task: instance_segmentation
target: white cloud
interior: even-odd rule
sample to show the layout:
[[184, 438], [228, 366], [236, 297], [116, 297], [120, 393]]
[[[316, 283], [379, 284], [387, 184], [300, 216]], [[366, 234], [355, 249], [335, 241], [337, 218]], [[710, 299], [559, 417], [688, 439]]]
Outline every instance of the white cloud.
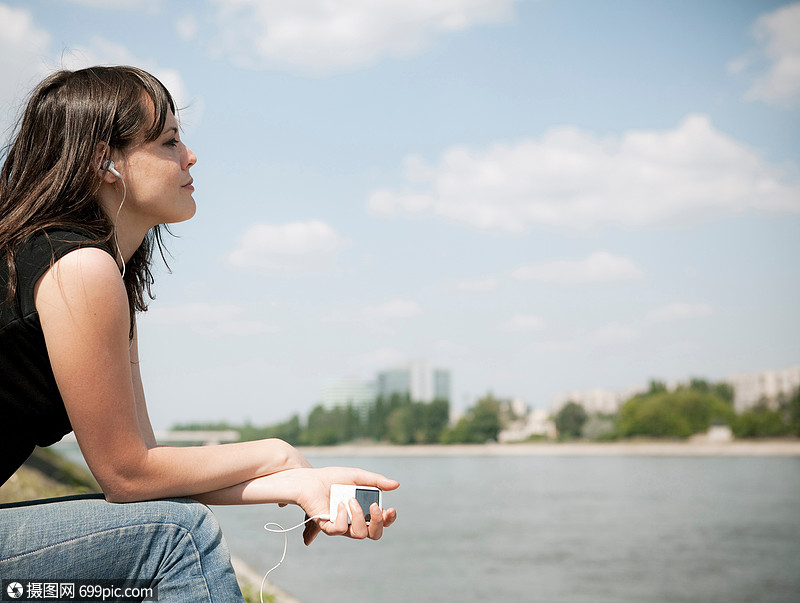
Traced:
[[500, 330], [511, 332], [525, 332], [538, 331], [543, 329], [545, 325], [544, 321], [539, 317], [535, 315], [525, 314], [517, 314], [510, 319], [500, 324]]
[[709, 304], [703, 303], [682, 303], [676, 302], [654, 309], [647, 313], [646, 317], [646, 321], [655, 323], [676, 320], [681, 320], [712, 315], [714, 310]]
[[364, 312], [367, 316], [381, 320], [388, 320], [400, 318], [406, 318], [416, 316], [422, 313], [422, 309], [417, 302], [407, 299], [394, 299], [379, 305], [369, 306], [364, 309]]
[[513, 144], [496, 143], [483, 151], [457, 147], [445, 150], [437, 166], [427, 167], [414, 157], [406, 160], [408, 188], [400, 192], [384, 189], [371, 193], [366, 209], [375, 215], [390, 216], [409, 214], [436, 216], [465, 223], [476, 228], [521, 232], [535, 225], [580, 229], [610, 223], [638, 226], [710, 218], [748, 210], [783, 212], [800, 212], [800, 184], [764, 162], [757, 152], [715, 130], [707, 116], [690, 115], [671, 131], [633, 130], [617, 138], [600, 139], [573, 127], [551, 129], [539, 140], [529, 139]]
[[252, 68], [275, 67], [316, 74], [341, 72], [373, 63], [385, 57], [404, 57], [418, 54], [439, 35], [468, 28], [478, 24], [504, 21], [512, 17], [514, 0], [386, 0], [378, 2], [359, 0], [272, 0], [265, 2], [254, 0], [213, 0], [216, 7], [209, 44], [212, 55], [225, 57], [238, 65]]
[[222, 304], [190, 303], [168, 307], [155, 307], [143, 314], [140, 320], [147, 323], [186, 326], [194, 332], [215, 336], [247, 336], [268, 334], [277, 332], [279, 328], [274, 325], [269, 325], [264, 322], [247, 318], [245, 308], [234, 304]]
[[0, 136], [5, 136], [9, 127], [14, 123], [26, 95], [46, 73], [46, 61], [49, 51], [50, 35], [36, 26], [30, 13], [26, 9], [12, 8], [0, 3], [0, 80]]
[[729, 64], [729, 71], [736, 73], [758, 70], [753, 83], [745, 95], [746, 100], [758, 100], [777, 105], [796, 105], [800, 99], [800, 2], [782, 7], [759, 17], [753, 28], [753, 35], [759, 45], [758, 50], [736, 59]]
[[512, 278], [521, 281], [530, 281], [560, 285], [580, 285], [593, 283], [614, 282], [641, 279], [646, 275], [631, 259], [625, 257], [617, 256], [605, 251], [598, 251], [580, 260], [556, 260], [520, 267], [512, 272]]
[[312, 271], [330, 268], [333, 257], [348, 244], [333, 228], [326, 223], [318, 220], [303, 222], [294, 222], [282, 224], [256, 223], [247, 228], [240, 238], [238, 247], [228, 254], [228, 259], [231, 264], [238, 267], [258, 267], [277, 272]]
[[176, 23], [176, 30], [183, 41], [189, 41], [195, 39], [197, 35], [199, 26], [197, 20], [194, 15], [188, 14], [181, 17]]

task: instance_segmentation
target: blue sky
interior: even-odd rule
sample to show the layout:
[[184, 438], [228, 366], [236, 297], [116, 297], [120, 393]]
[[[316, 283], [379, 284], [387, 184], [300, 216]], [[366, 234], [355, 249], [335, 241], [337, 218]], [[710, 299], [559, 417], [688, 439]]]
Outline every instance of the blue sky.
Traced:
[[452, 370], [454, 408], [463, 409], [487, 391], [545, 408], [559, 391], [594, 388], [622, 390], [655, 378], [671, 381], [697, 376], [712, 378], [800, 364], [800, 5], [777, 2], [680, 2], [508, 0], [376, 1], [277, 0], [12, 2], [0, 0], [0, 121], [5, 131], [29, 87], [55, 66], [132, 63], [159, 75], [183, 106], [184, 139], [195, 152], [196, 217], [173, 228], [171, 275], [159, 274], [151, 310], [140, 319], [142, 368], [152, 419], [157, 429], [187, 419], [274, 422], [312, 409], [326, 384], [348, 377], [371, 378], [376, 371], [420, 359]]

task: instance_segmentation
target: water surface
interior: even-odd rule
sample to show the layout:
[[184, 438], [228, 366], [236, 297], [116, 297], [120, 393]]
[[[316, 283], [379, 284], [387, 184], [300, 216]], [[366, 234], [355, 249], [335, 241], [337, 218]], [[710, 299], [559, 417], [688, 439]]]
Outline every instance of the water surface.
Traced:
[[[480, 601], [593, 603], [652, 602], [800, 602], [800, 457], [736, 457], [536, 456], [502, 457], [449, 457], [309, 458], [316, 465], [358, 465], [400, 480], [402, 488], [385, 496], [385, 504], [397, 507], [399, 520], [378, 543], [320, 536], [310, 548], [303, 547], [299, 531], [290, 533], [287, 558], [269, 579], [307, 603], [441, 601], [476, 602]], [[304, 519], [299, 509], [262, 506], [215, 508], [233, 552], [260, 572], [266, 571], [280, 559], [284, 537], [266, 533], [261, 526], [274, 520], [288, 527]]]

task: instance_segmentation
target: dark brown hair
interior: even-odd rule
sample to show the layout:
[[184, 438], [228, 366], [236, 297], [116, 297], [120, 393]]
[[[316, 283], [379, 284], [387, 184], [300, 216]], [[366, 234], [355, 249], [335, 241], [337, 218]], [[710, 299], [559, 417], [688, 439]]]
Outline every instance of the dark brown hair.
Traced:
[[[0, 262], [3, 255], [9, 267], [7, 298], [11, 302], [16, 292], [15, 248], [24, 240], [42, 229], [59, 226], [78, 227], [90, 233], [96, 241], [109, 244], [114, 235], [112, 222], [102, 211], [97, 199], [101, 183], [97, 170], [96, 154], [99, 143], [104, 143], [111, 150], [124, 151], [136, 143], [153, 141], [161, 134], [169, 111], [175, 112], [175, 104], [170, 94], [159, 80], [143, 70], [127, 66], [93, 67], [76, 71], [61, 70], [50, 75], [34, 89], [8, 146], [4, 149], [5, 159], [0, 176]], [[132, 319], [135, 312], [146, 310], [145, 292], [150, 299], [153, 279], [150, 267], [154, 246], [163, 255], [161, 226], [152, 229], [126, 265], [124, 278]]]

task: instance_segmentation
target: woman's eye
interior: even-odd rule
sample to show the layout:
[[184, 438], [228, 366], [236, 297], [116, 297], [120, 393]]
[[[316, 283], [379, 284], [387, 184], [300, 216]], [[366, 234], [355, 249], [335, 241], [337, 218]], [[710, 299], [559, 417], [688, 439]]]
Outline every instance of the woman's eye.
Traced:
[[178, 145], [179, 143], [179, 141], [177, 139], [173, 138], [165, 142], [165, 145], [168, 146], [174, 147]]

